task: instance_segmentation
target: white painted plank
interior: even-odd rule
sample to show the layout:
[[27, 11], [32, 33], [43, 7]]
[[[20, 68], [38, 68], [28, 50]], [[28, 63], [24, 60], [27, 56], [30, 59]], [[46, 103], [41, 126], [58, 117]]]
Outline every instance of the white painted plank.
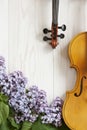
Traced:
[[0, 56], [6, 57], [5, 58], [7, 62], [8, 60], [8, 0], [0, 0]]
[[[9, 49], [8, 47], [9, 55], [9, 70], [11, 71], [16, 70], [18, 69], [23, 71], [24, 73], [28, 78], [30, 82], [28, 83], [31, 85], [38, 85], [40, 89], [47, 91], [48, 99], [49, 103], [53, 98], [53, 52], [50, 46], [42, 41], [43, 36], [42, 31], [44, 26], [45, 28], [45, 25], [49, 26], [49, 22], [51, 17], [49, 17], [50, 14], [50, 9], [49, 4], [51, 7], [51, 1], [47, 2], [46, 0], [45, 1], [37, 0], [39, 1], [33, 0], [9, 0], [9, 43]], [[46, 16], [46, 12], [49, 12], [47, 14]], [[47, 16], [47, 20], [46, 18]]]

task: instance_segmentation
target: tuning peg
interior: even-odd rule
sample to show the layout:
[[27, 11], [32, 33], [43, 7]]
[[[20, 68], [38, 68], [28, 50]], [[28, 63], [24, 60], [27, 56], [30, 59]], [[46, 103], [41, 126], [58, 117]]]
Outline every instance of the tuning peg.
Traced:
[[61, 34], [56, 37], [60, 37], [62, 39], [66, 36], [63, 34]]
[[52, 40], [52, 38], [47, 38], [49, 37], [45, 36], [43, 38], [44, 41]]
[[61, 25], [63, 26], [59, 26], [58, 29], [62, 29], [60, 30], [64, 31], [66, 30], [66, 25]]
[[44, 28], [43, 31], [44, 35], [45, 34], [52, 32], [53, 31], [46, 29], [48, 28]]

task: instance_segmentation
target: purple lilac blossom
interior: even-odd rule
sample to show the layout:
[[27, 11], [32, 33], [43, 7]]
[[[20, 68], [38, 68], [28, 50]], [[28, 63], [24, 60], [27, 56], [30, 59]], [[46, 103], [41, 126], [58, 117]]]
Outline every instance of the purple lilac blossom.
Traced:
[[8, 76], [10, 85], [10, 91], [11, 91], [10, 95], [13, 96], [11, 94], [15, 93], [14, 94], [17, 92], [21, 94], [21, 95], [25, 93], [25, 91], [27, 83], [27, 78], [24, 77], [22, 72], [20, 71], [14, 71], [14, 72], [9, 74]]
[[4, 57], [0, 56], [0, 74], [7, 72], [6, 71], [5, 61]]
[[30, 87], [27, 91], [26, 87], [27, 83], [27, 79], [23, 76], [22, 72], [18, 71], [14, 71], [14, 72], [7, 75], [6, 72], [5, 59], [2, 57], [0, 57], [0, 92], [8, 96], [9, 96], [9, 105], [14, 109], [15, 113], [15, 119], [16, 123], [19, 123], [24, 121], [28, 121], [32, 122], [32, 123], [36, 121], [38, 116], [41, 114], [44, 115], [41, 117], [42, 123], [48, 124], [52, 124], [56, 126], [56, 127], [61, 126], [62, 122], [62, 109], [63, 101], [58, 97], [52, 102], [50, 106], [48, 106], [47, 100], [47, 96], [45, 91], [41, 90], [39, 90], [37, 86], [34, 86]]
[[9, 74], [4, 77], [4, 82], [1, 83], [2, 84], [3, 83], [3, 86], [1, 91], [3, 92], [1, 93], [5, 93], [4, 94], [9, 96], [10, 97], [15, 95], [16, 93], [17, 95], [17, 92], [21, 94], [25, 92], [25, 89], [27, 82], [26, 78], [23, 76], [22, 72], [18, 71], [14, 71], [14, 72]]
[[15, 119], [17, 123], [20, 123], [22, 121], [26, 121], [35, 122], [38, 116], [38, 114], [35, 108], [36, 104], [36, 100], [38, 96], [38, 88], [34, 86], [32, 87], [28, 90], [27, 89], [26, 93], [22, 93], [22, 94], [21, 96], [19, 92], [20, 92], [18, 89], [18, 95], [16, 95], [12, 96], [12, 97], [9, 101], [10, 106], [13, 107], [13, 108], [16, 112]]
[[37, 108], [38, 114], [44, 113], [45, 111], [45, 107], [48, 107], [47, 98], [46, 92], [42, 90], [41, 89], [38, 93], [37, 104]]
[[7, 76], [6, 71], [5, 60], [1, 55], [0, 58], [0, 93], [4, 85], [5, 87], [7, 84]]
[[52, 124], [56, 126], [57, 127], [61, 126], [62, 124], [62, 110], [63, 102], [58, 96], [52, 103], [50, 106], [45, 108], [45, 111], [44, 116], [41, 117], [42, 123], [48, 124]]

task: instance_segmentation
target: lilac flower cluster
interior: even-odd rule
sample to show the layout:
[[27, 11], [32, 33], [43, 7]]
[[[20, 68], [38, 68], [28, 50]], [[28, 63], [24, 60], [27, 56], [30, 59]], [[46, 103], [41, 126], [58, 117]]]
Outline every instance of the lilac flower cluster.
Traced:
[[63, 102], [58, 96], [52, 103], [50, 106], [45, 108], [45, 112], [43, 116], [41, 117], [42, 123], [48, 124], [52, 124], [56, 126], [57, 127], [62, 125], [62, 110]]
[[6, 69], [5, 64], [5, 60], [1, 55], [0, 57], [0, 92], [2, 88], [2, 87], [6, 85], [7, 80]]
[[6, 72], [5, 60], [1, 55], [0, 57], [0, 74], [2, 74]]
[[11, 97], [16, 94], [19, 93], [22, 95], [23, 92], [24, 94], [26, 84], [27, 84], [26, 78], [23, 76], [22, 72], [18, 71], [16, 72], [15, 70], [14, 72], [7, 75], [5, 73], [4, 82], [2, 82], [3, 86], [2, 84], [2, 91], [1, 89], [2, 93], [3, 93]]
[[39, 91], [38, 92], [38, 96], [36, 102], [36, 109], [38, 113], [39, 114], [44, 113], [45, 109], [45, 107], [49, 106], [48, 105], [47, 100], [47, 96], [45, 91], [41, 90]]
[[9, 98], [9, 103], [10, 107], [14, 109], [15, 113], [14, 117], [17, 124], [18, 123], [25, 121], [29, 121], [32, 122], [32, 123], [36, 121], [38, 116], [40, 115], [44, 115], [41, 117], [42, 123], [51, 124], [55, 125], [56, 126], [61, 126], [61, 120], [62, 116], [61, 114], [63, 102], [60, 98], [57, 97], [52, 103], [50, 106], [48, 106], [46, 92], [42, 90], [39, 90], [38, 87], [34, 86], [33, 86], [28, 89], [26, 89], [26, 85], [28, 84], [27, 79], [23, 76], [22, 72], [18, 71], [12, 72], [14, 73], [7, 74], [6, 72], [5, 61], [3, 57], [0, 57], [0, 92], [8, 96]]
[[[9, 105], [14, 108], [15, 112], [16, 112], [15, 119], [17, 123], [20, 123], [22, 121], [26, 121], [35, 122], [39, 114], [40, 113], [41, 113], [39, 108], [40, 108], [43, 103], [45, 104], [46, 97], [44, 95], [44, 90], [43, 92], [39, 90], [38, 89], [36, 86], [32, 86], [28, 91], [27, 89], [24, 93], [20, 94], [22, 93], [18, 93], [21, 91], [18, 91], [14, 94], [16, 95], [12, 95], [9, 101]], [[41, 101], [38, 101], [38, 98], [41, 96], [42, 96], [41, 99]], [[41, 95], [39, 95], [40, 94], [41, 92]]]

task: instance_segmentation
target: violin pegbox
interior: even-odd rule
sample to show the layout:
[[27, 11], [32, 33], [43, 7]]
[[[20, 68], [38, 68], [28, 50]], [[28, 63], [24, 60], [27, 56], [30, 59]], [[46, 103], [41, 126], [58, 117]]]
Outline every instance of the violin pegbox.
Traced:
[[63, 39], [65, 36], [62, 32], [59, 36], [58, 33], [58, 29], [62, 29], [60, 30], [65, 31], [66, 29], [66, 25], [62, 24], [64, 25], [58, 27], [58, 25], [52, 24], [52, 26], [51, 30], [49, 30], [46, 28], [43, 29], [43, 33], [46, 34], [50, 33], [50, 38], [46, 36], [43, 37], [44, 42], [45, 41], [49, 41], [50, 39], [51, 43], [50, 43], [52, 47], [52, 48], [56, 48], [56, 47], [58, 44], [58, 39], [56, 38], [60, 37], [58, 38]]
[[58, 34], [58, 29], [62, 29], [60, 30], [65, 31], [66, 29], [66, 25], [63, 24], [62, 26], [58, 26], [58, 18], [59, 4], [59, 0], [52, 0], [52, 23], [51, 30], [50, 30], [46, 28], [43, 29], [43, 33], [46, 35], [49, 33], [50, 33], [50, 37], [46, 36], [44, 36], [43, 39], [45, 41], [50, 41], [48, 40], [52, 41], [50, 43], [52, 47], [52, 48], [56, 48], [56, 47], [58, 44], [58, 36], [61, 40], [62, 39], [66, 36], [62, 33], [60, 34]]
[[52, 25], [51, 30], [50, 30], [46, 28], [43, 29], [43, 33], [47, 35], [49, 33], [50, 33], [50, 37], [46, 36], [43, 37], [44, 42], [45, 41], [49, 41], [50, 40], [51, 41], [50, 46], [51, 44], [52, 48], [56, 48], [56, 47], [58, 44], [58, 37], [62, 39], [66, 36], [62, 33], [60, 34], [58, 34], [58, 29], [62, 29], [60, 30], [65, 31], [66, 29], [66, 25], [63, 24], [62, 26], [58, 26], [58, 18], [59, 4], [59, 0], [52, 0]]

